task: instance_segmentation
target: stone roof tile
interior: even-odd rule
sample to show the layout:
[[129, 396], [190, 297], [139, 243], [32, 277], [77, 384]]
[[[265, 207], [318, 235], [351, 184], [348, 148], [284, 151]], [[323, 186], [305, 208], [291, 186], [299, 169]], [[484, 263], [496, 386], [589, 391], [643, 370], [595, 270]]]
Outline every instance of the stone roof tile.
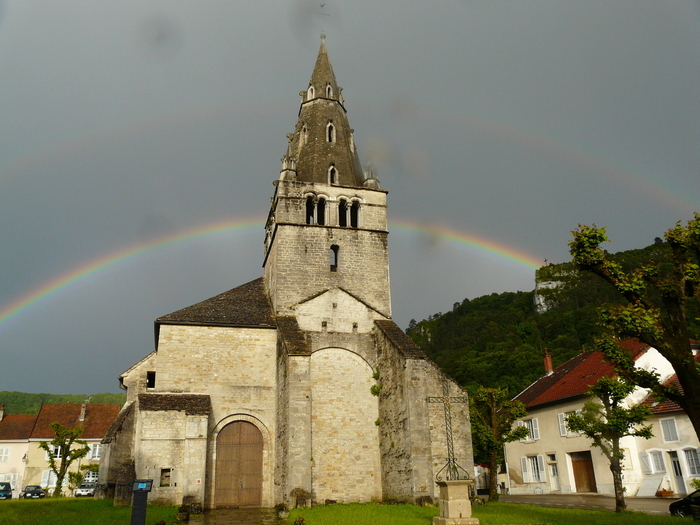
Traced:
[[390, 320], [375, 320], [375, 323], [382, 332], [406, 357], [421, 359], [425, 359], [426, 357], [425, 353], [414, 343], [394, 321]]
[[169, 394], [147, 393], [138, 395], [139, 405], [139, 409], [143, 411], [185, 411], [187, 415], [207, 415], [212, 412], [210, 396], [205, 394]]

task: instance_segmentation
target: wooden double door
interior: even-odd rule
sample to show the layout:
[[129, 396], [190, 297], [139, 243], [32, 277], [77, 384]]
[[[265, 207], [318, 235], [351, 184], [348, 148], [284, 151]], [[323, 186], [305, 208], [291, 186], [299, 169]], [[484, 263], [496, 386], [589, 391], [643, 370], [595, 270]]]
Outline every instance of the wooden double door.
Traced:
[[236, 421], [225, 426], [220, 432], [217, 438], [216, 449], [215, 502], [216, 508], [225, 507], [260, 507], [262, 502], [263, 437], [261, 433], [255, 425], [245, 421]]
[[597, 488], [591, 453], [590, 451], [584, 451], [580, 452], [574, 452], [570, 454], [572, 463], [573, 471], [576, 487], [576, 492], [583, 493], [597, 492]]

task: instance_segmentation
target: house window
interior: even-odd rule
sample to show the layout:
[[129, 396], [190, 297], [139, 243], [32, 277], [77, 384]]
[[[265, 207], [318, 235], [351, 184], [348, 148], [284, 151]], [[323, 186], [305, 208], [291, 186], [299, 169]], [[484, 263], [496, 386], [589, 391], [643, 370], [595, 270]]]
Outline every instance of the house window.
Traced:
[[534, 456], [521, 457], [521, 464], [523, 480], [524, 483], [530, 483], [545, 482], [545, 469], [543, 456], [538, 455]]
[[149, 389], [153, 389], [155, 388], [156, 376], [156, 372], [154, 371], [147, 371], [146, 374], [146, 388]]
[[665, 473], [666, 471], [663, 456], [661, 451], [652, 451], [648, 452], [640, 452], [639, 456], [643, 472], [647, 475], [661, 473]]
[[43, 470], [42, 473], [41, 486], [45, 488], [51, 488], [56, 486], [56, 482], [57, 478], [56, 473], [51, 470]]
[[[61, 454], [61, 447], [59, 446], [53, 446], [52, 451], [55, 460], [61, 459], [62, 455]], [[50, 453], [46, 452], [45, 457], [46, 461], [49, 461], [49, 454]]]
[[98, 480], [98, 472], [96, 471], [86, 471], [84, 475], [83, 481], [86, 482], [91, 482], [96, 483]]
[[343, 227], [347, 227], [348, 223], [347, 217], [348, 211], [348, 207], [346, 199], [341, 199], [339, 203], [338, 213], [339, 221], [339, 226]]
[[18, 475], [17, 471], [12, 473], [0, 473], [0, 482], [9, 482], [14, 491], [17, 487], [17, 483]]
[[8, 447], [0, 447], [0, 463], [5, 463], [9, 461], [10, 450], [12, 450]]
[[89, 459], [100, 459], [101, 455], [101, 444], [90, 444]]
[[338, 267], [339, 261], [339, 245], [332, 245], [330, 248], [330, 272], [336, 272]]
[[160, 480], [160, 487], [167, 487], [171, 486], [171, 470], [173, 469], [167, 468], [163, 469], [161, 469]]
[[580, 413], [580, 411], [569, 411], [571, 412], [561, 413], [557, 414], [558, 421], [560, 433], [561, 437], [572, 436], [577, 436], [581, 433], [569, 430], [566, 420], [568, 416], [576, 413]]
[[650, 453], [652, 463], [653, 473], [659, 473], [666, 471], [662, 453], [660, 451], [656, 451]]
[[538, 425], [538, 418], [534, 418], [524, 421], [520, 421], [516, 424], [519, 426], [526, 426], [529, 432], [528, 436], [520, 441], [532, 441], [540, 439]]
[[667, 419], [661, 419], [660, 421], [662, 429], [663, 438], [665, 442], [671, 442], [679, 440], [676, 427], [676, 423], [675, 418], [669, 418]]
[[684, 451], [686, 462], [688, 466], [688, 470], [690, 475], [696, 476], [700, 475], [700, 460], [696, 449], [686, 449]]

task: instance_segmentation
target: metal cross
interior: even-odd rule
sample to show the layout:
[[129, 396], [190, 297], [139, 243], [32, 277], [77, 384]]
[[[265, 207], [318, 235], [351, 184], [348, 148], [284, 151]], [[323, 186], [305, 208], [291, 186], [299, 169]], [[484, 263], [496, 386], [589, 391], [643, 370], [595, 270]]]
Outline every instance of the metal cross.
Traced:
[[450, 383], [448, 378], [444, 374], [441, 378], [443, 396], [426, 397], [427, 403], [443, 403], [444, 411], [447, 446], [447, 463], [436, 475], [437, 481], [442, 481], [443, 471], [446, 479], [449, 481], [472, 478], [466, 470], [457, 464], [454, 453], [451, 410], [451, 403], [468, 403], [468, 399], [466, 396], [452, 397], [449, 395]]

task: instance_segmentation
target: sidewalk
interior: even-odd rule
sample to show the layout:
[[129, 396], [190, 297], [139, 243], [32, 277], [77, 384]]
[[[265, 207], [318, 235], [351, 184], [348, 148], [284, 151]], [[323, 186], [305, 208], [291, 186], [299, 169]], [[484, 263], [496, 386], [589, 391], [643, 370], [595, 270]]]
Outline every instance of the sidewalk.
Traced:
[[[615, 501], [614, 497], [597, 494], [545, 494], [541, 495], [501, 495], [499, 500], [503, 502], [553, 507], [599, 509], [615, 510]], [[639, 511], [650, 514], [670, 515], [668, 508], [670, 504], [679, 498], [645, 498], [625, 497], [627, 509], [631, 511]]]

